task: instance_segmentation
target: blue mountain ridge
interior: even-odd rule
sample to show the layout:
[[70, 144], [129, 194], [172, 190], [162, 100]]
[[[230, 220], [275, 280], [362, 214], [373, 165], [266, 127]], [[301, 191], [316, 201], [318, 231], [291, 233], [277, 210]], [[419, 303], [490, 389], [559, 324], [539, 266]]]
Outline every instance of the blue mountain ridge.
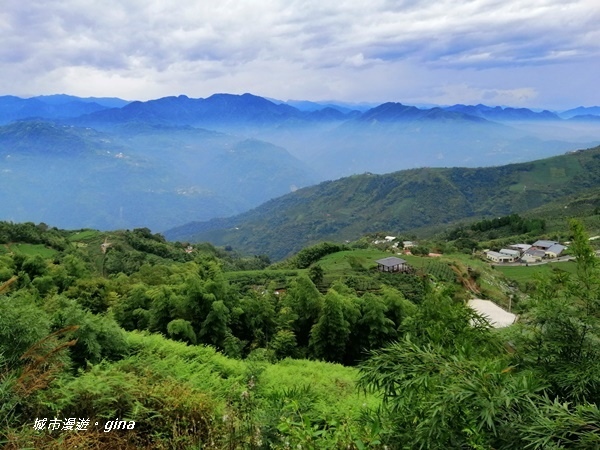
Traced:
[[113, 124], [119, 122], [144, 122], [177, 125], [187, 125], [229, 123], [241, 123], [266, 126], [287, 123], [339, 122], [356, 119], [363, 121], [378, 120], [387, 122], [413, 120], [459, 120], [474, 121], [478, 119], [501, 122], [522, 121], [550, 121], [568, 119], [577, 116], [600, 116], [600, 107], [579, 107], [557, 114], [548, 110], [536, 111], [526, 108], [458, 104], [445, 107], [419, 108], [401, 103], [389, 102], [361, 111], [336, 104], [301, 101], [278, 102], [248, 93], [241, 95], [218, 93], [206, 98], [191, 98], [184, 95], [164, 97], [146, 101], [130, 101], [108, 97], [92, 97], [84, 98], [63, 94], [45, 95], [29, 98], [22, 98], [8, 95], [0, 97], [0, 124], [23, 119], [39, 118], [44, 119], [68, 119], [80, 124]]

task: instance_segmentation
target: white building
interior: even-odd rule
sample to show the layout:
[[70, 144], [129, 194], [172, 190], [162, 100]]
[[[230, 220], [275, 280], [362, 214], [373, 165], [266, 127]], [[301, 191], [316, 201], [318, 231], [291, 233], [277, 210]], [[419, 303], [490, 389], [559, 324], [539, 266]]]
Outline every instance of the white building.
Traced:
[[528, 250], [532, 247], [530, 244], [511, 244], [513, 245], [509, 245], [508, 248], [520, 251], [521, 254]]
[[514, 262], [515, 261], [515, 257], [510, 255], [508, 255], [493, 251], [489, 251], [487, 252], [486, 253], [486, 257], [493, 262], [504, 263]]
[[502, 249], [498, 252], [501, 254], [512, 256], [516, 259], [517, 259], [521, 256], [521, 252], [519, 250], [507, 249]]
[[542, 259], [545, 255], [545, 251], [543, 250], [536, 249], [532, 248], [529, 248], [523, 255], [521, 259], [522, 262], [532, 263], [533, 262], [538, 262], [542, 260]]
[[549, 258], [557, 258], [563, 251], [566, 247], [560, 244], [555, 244], [545, 250], [545, 255]]

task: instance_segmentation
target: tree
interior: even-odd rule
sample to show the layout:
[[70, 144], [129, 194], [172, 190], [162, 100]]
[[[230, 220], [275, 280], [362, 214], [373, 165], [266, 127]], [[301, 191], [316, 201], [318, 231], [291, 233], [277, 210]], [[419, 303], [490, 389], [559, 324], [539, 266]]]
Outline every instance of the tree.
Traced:
[[549, 396], [558, 396], [561, 400], [580, 402], [586, 401], [600, 402], [600, 320], [600, 274], [597, 261], [581, 223], [572, 220], [570, 227], [573, 238], [570, 250], [576, 258], [576, 273], [572, 275], [562, 271], [554, 273], [552, 277], [540, 281], [535, 294], [529, 302], [523, 302], [526, 309], [519, 322], [519, 332], [514, 336], [518, 351], [516, 356], [520, 364], [538, 372], [540, 377], [548, 381], [550, 385]]
[[191, 324], [187, 321], [182, 319], [175, 319], [167, 324], [167, 331], [170, 336], [175, 339], [182, 340], [189, 343], [194, 344], [196, 343], [196, 335], [193, 329]]
[[167, 327], [169, 322], [174, 319], [173, 314], [175, 310], [175, 302], [173, 289], [168, 286], [163, 285], [148, 290], [146, 294], [151, 300], [149, 312], [149, 322], [148, 326], [150, 331], [161, 332], [167, 335]]
[[322, 296], [308, 276], [302, 274], [295, 279], [291, 284], [283, 300], [283, 306], [288, 308], [286, 317], [289, 318], [293, 316], [297, 318], [292, 324], [299, 346], [304, 347], [308, 345], [312, 326], [316, 323], [319, 318], [323, 302]]
[[344, 359], [346, 347], [350, 334], [350, 324], [344, 316], [344, 308], [342, 296], [332, 289], [325, 295], [322, 311], [318, 321], [312, 328], [310, 335], [310, 341], [309, 345], [314, 355], [319, 358], [334, 362], [340, 362]]
[[149, 329], [150, 323], [150, 308], [151, 300], [147, 293], [148, 287], [141, 283], [137, 283], [130, 286], [128, 291], [113, 308], [115, 318], [122, 328], [130, 331], [136, 329], [141, 330]]
[[367, 294], [363, 297], [361, 317], [358, 322], [359, 326], [358, 332], [361, 336], [362, 347], [366, 350], [381, 348], [397, 336], [395, 323], [387, 317], [388, 308], [384, 300], [380, 297], [371, 294]]
[[412, 247], [411, 248], [410, 250], [413, 255], [428, 256], [430, 251], [428, 247], [421, 245], [420, 246], [416, 246]]
[[317, 285], [321, 284], [323, 281], [324, 272], [322, 268], [319, 264], [313, 264], [309, 269], [309, 277], [314, 284]]
[[8, 366], [17, 366], [20, 357], [33, 343], [48, 335], [50, 328], [50, 322], [48, 316], [35, 304], [35, 300], [31, 293], [21, 291], [9, 296], [0, 295], [0, 354]]
[[265, 295], [261, 296], [252, 291], [250, 295], [248, 295], [242, 299], [240, 305], [243, 312], [243, 320], [245, 329], [247, 334], [243, 338], [252, 340], [254, 347], [266, 347], [268, 342], [274, 334], [277, 326], [275, 308], [271, 300], [270, 296]]
[[71, 348], [72, 359], [78, 367], [84, 366], [86, 362], [97, 363], [104, 359], [116, 359], [123, 356], [127, 349], [124, 333], [111, 315], [104, 315], [94, 314], [84, 309], [74, 300], [58, 294], [48, 301], [46, 308], [51, 315], [52, 328], [54, 331], [77, 325], [76, 330], [68, 334], [69, 338], [76, 339], [77, 343]]
[[403, 448], [450, 449], [522, 449], [525, 445], [518, 428], [530, 413], [530, 406], [544, 386], [529, 371], [515, 375], [506, 357], [498, 353], [492, 358], [478, 358], [470, 351], [464, 352], [460, 345], [441, 346], [432, 342], [416, 343], [407, 335], [403, 340], [384, 349], [372, 352], [372, 357], [361, 366], [359, 385], [368, 390], [381, 391], [385, 397], [381, 420], [386, 424], [386, 440], [391, 443], [403, 442]]
[[103, 278], [87, 278], [83, 279], [78, 279], [76, 283], [68, 289], [66, 293], [67, 297], [74, 299], [85, 308], [94, 313], [101, 313], [106, 312], [110, 305], [110, 298], [111, 300], [109, 282]]
[[298, 352], [296, 339], [295, 335], [293, 331], [289, 330], [282, 329], [277, 332], [271, 342], [270, 347], [273, 351], [277, 359], [282, 359], [286, 357], [295, 357]]
[[219, 348], [223, 348], [223, 345], [227, 336], [230, 331], [228, 325], [230, 311], [221, 299], [212, 303], [211, 310], [207, 316], [206, 320], [202, 324], [200, 334], [204, 341], [213, 344]]
[[31, 279], [33, 279], [36, 277], [44, 275], [47, 273], [47, 265], [45, 260], [39, 255], [26, 257], [21, 266], [21, 270], [28, 274]]
[[77, 256], [73, 254], [66, 254], [62, 260], [61, 263], [67, 271], [68, 275], [77, 279], [82, 278], [89, 275], [89, 271], [85, 263], [82, 259]]
[[397, 290], [386, 286], [382, 286], [381, 293], [382, 293], [381, 297], [386, 306], [386, 315], [394, 324], [396, 330], [398, 330], [403, 320], [412, 315], [415, 314], [417, 308], [415, 304], [405, 298], [403, 294]]

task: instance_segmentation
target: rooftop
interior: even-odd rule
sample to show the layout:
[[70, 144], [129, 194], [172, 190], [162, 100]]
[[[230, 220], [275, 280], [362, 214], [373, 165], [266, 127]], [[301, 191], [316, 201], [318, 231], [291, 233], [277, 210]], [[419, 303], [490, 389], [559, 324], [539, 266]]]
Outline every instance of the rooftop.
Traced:
[[559, 242], [547, 240], [539, 240], [533, 243], [534, 248], [535, 247], [538, 247], [546, 249], [558, 243]]
[[527, 249], [531, 248], [531, 245], [529, 244], [513, 244], [509, 247], [521, 249], [523, 251], [527, 250]]
[[560, 244], [554, 244], [545, 251], [550, 252], [557, 254], [557, 255], [561, 253], [566, 247]]
[[400, 258], [394, 257], [388, 257], [375, 261], [379, 264], [387, 267], [391, 267], [399, 265], [405, 264], [408, 262], [407, 261]]
[[545, 251], [531, 248], [532, 249], [528, 249], [525, 253], [525, 255], [528, 255], [540, 257], [544, 257], [545, 255]]
[[514, 256], [520, 256], [520, 251], [503, 248], [503, 249], [500, 250], [499, 253]]
[[487, 251], [486, 254], [497, 258], [504, 258], [513, 257], [513, 255], [509, 255], [501, 253], [494, 251]]

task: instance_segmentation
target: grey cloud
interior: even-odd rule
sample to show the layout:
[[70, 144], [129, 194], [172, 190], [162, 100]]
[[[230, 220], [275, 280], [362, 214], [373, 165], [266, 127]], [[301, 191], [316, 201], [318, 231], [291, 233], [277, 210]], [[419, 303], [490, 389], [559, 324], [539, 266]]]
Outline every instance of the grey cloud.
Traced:
[[486, 52], [500, 44], [511, 48], [499, 56], [503, 63], [507, 57], [522, 65], [544, 41], [548, 49], [576, 47], [582, 52], [589, 52], [594, 44], [581, 45], [579, 41], [596, 16], [581, 8], [567, 14], [572, 20], [560, 30], [562, 2], [536, 2], [515, 12], [518, 3], [477, 0], [469, 3], [452, 1], [434, 3], [422, 1], [407, 7], [408, 2], [375, 2], [369, 7], [358, 1], [336, 4], [304, 1], [285, 6], [283, 2], [266, 3], [270, 10], [259, 4], [253, 8], [235, 8], [231, 2], [220, 8], [194, 8], [183, 2], [107, 2], [93, 8], [76, 2], [29, 2], [8, 12], [13, 34], [18, 31], [21, 51], [34, 57], [43, 51], [55, 55], [56, 65], [73, 64], [89, 64], [102, 67], [125, 69], [127, 57], [141, 57], [149, 64], [161, 68], [181, 59], [192, 60], [230, 60], [241, 64], [259, 58], [281, 58], [319, 65], [324, 59], [343, 60], [360, 52], [368, 59], [389, 60], [411, 57], [427, 62], [443, 61], [460, 65], [471, 60], [460, 57], [453, 61], [451, 56]]
[[[304, 79], [289, 85], [299, 89], [310, 87], [315, 96], [330, 88], [331, 95], [372, 92], [382, 95], [385, 89], [394, 89], [398, 70], [431, 83], [440, 83], [457, 69], [464, 75], [468, 71], [516, 68], [589, 61], [599, 57], [599, 36], [600, 6], [596, 0], [532, 0], [527, 3], [515, 0], [437, 0], [388, 0], [329, 2], [321, 0], [202, 1], [164, 0], [107, 0], [99, 3], [82, 0], [9, 0], [0, 11], [0, 58], [6, 72], [23, 85], [30, 76], [32, 86], [43, 85], [45, 79], [53, 83], [69, 70], [75, 78], [78, 73], [93, 74], [98, 81], [120, 79], [124, 89], [143, 79], [148, 92], [178, 88], [182, 92], [203, 87], [247, 83], [241, 90], [251, 90], [253, 86], [268, 89], [297, 74]], [[403, 84], [421, 92], [428, 92], [425, 82], [412, 83], [405, 74]], [[377, 80], [372, 87], [363, 87], [369, 77]], [[516, 85], [502, 88], [508, 90], [521, 88]], [[299, 92], [289, 97], [306, 95]]]
[[[493, 65], [496, 60], [500, 66], [512, 63], [520, 65], [529, 63], [536, 64], [547, 54], [556, 56], [556, 50], [576, 50], [579, 55], [594, 55], [598, 49], [597, 44], [584, 42], [590, 31], [596, 29], [595, 22], [599, 13], [583, 8], [578, 9], [566, 15], [579, 20], [564, 21], [561, 10], [564, 4], [546, 4], [544, 8], [537, 8], [534, 1], [533, 6], [515, 11], [515, 3], [503, 2], [503, 6], [495, 11], [490, 11], [491, 6], [495, 7], [499, 3], [479, 2], [482, 6], [463, 10], [464, 16], [454, 14], [429, 24], [427, 14], [422, 11], [413, 11], [410, 27], [413, 37], [407, 37], [405, 30], [396, 38], [382, 39], [374, 43], [367, 52], [370, 56], [385, 59], [413, 56], [424, 63], [438, 63], [477, 67], [478, 59], [467, 56], [489, 53], [491, 58], [483, 64]], [[564, 53], [565, 60], [569, 60], [569, 53]], [[402, 28], [398, 22], [398, 29]]]

